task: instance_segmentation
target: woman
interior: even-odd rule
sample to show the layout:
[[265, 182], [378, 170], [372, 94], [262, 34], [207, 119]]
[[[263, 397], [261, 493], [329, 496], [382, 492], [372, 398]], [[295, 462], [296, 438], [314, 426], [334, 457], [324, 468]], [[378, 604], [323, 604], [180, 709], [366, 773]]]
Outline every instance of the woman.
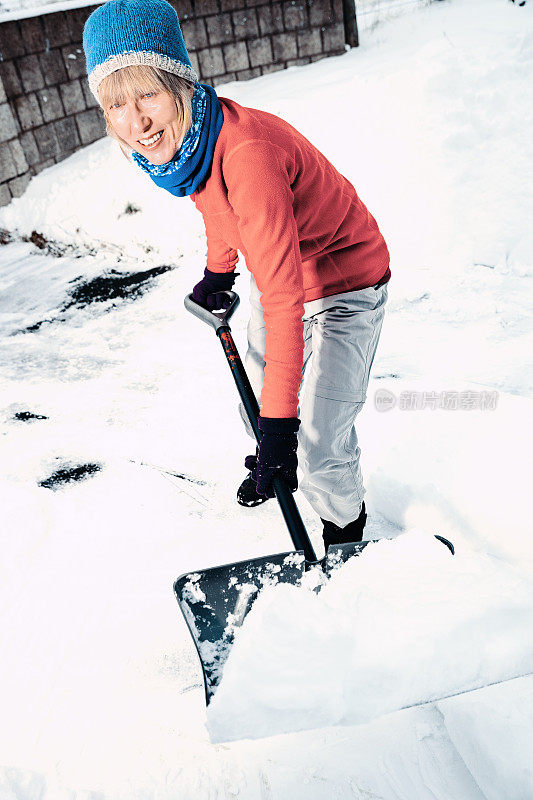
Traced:
[[[278, 470], [293, 490], [297, 489], [297, 450], [303, 477], [300, 487], [323, 522], [325, 549], [332, 543], [361, 540], [366, 517], [354, 419], [365, 401], [368, 379], [381, 328], [390, 274], [388, 250], [376, 223], [348, 181], [294, 128], [276, 116], [218, 97], [211, 87], [199, 84], [184, 43], [176, 13], [165, 0], [109, 0], [92, 13], [85, 26], [84, 42], [90, 86], [105, 114], [108, 131], [157, 185], [178, 196], [190, 196], [204, 217], [207, 239], [207, 266], [202, 280], [193, 288], [193, 299], [208, 308], [216, 308], [224, 297], [219, 294], [233, 286], [239, 249], [251, 274], [251, 317], [248, 329], [247, 367], [253, 387], [260, 397], [259, 427], [264, 435], [255, 454], [244, 461], [250, 473], [239, 489], [238, 500], [252, 506], [273, 496], [272, 477]], [[303, 371], [307, 379], [299, 401]]]

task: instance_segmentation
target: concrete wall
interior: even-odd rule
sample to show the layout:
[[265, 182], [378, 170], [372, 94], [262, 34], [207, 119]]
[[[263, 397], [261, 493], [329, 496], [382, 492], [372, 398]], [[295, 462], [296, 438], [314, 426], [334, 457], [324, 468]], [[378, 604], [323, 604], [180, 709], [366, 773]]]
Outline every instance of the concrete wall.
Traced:
[[[23, 193], [32, 176], [104, 135], [103, 117], [89, 89], [85, 73], [85, 61], [81, 43], [84, 22], [95, 6], [0, 23], [0, 206]], [[260, 0], [175, 0], [173, 4], [178, 13], [192, 63], [202, 82], [214, 85], [232, 80], [244, 80], [298, 64], [304, 64], [345, 51], [343, 0], [283, 0], [279, 3]]]

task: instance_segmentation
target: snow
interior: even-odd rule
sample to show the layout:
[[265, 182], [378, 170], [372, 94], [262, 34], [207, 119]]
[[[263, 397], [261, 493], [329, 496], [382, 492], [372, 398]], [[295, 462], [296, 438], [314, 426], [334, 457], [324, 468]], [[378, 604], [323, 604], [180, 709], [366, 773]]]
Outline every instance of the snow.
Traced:
[[[531, 700], [530, 680], [522, 678], [499, 686], [488, 687], [478, 692], [438, 704], [445, 726], [452, 741], [462, 755], [464, 762], [482, 790], [487, 800], [498, 800], [501, 796], [501, 785], [512, 787], [512, 796], [520, 800], [528, 800], [533, 782], [533, 771], [530, 758], [531, 746], [530, 736]], [[493, 746], [498, 741], [498, 747]]]
[[[90, 6], [98, 5], [105, 0], [52, 0], [48, 3], [41, 0], [1, 0], [0, 5], [0, 22], [16, 20]], [[357, 7], [357, 20], [359, 32], [365, 31], [382, 21], [396, 16], [412, 9], [414, 5], [424, 3], [428, 0], [359, 0]]]
[[503, 568], [500, 562], [478, 553], [459, 551], [454, 555], [430, 534], [413, 529], [398, 538], [369, 545], [359, 558], [352, 559], [336, 572], [318, 595], [283, 583], [263, 592], [255, 604], [225, 666], [223, 680], [208, 709], [208, 727], [215, 742], [335, 724], [360, 723], [405, 706], [428, 701], [533, 671], [533, 642], [521, 633], [533, 625], [533, 586], [514, 569]]
[[[284, 116], [319, 146], [351, 180], [380, 223], [393, 256], [390, 303], [360, 428], [371, 538], [383, 539], [338, 571], [320, 593], [280, 585], [262, 595], [245, 621], [207, 716], [195, 650], [172, 593], [172, 583], [181, 573], [288, 550], [289, 540], [275, 503], [244, 510], [233, 501], [250, 445], [236, 411], [235, 390], [213, 333], [184, 310], [182, 300], [204, 269], [205, 245], [202, 222], [192, 203], [160, 192], [107, 141], [98, 142], [34, 178], [24, 196], [0, 211], [0, 224], [19, 238], [37, 231], [65, 249], [60, 258], [19, 239], [0, 249], [0, 396], [1, 662], [0, 799], [35, 800], [266, 798], [422, 800], [529, 798], [533, 795], [530, 749], [533, 694], [531, 630], [533, 569], [528, 472], [531, 443], [531, 327], [528, 303], [533, 244], [527, 180], [532, 161], [533, 11], [499, 0], [457, 0], [424, 8], [374, 29], [360, 49], [308, 66], [218, 88], [219, 93]], [[72, 289], [109, 271], [139, 272], [163, 265], [174, 267], [152, 279], [135, 299], [69, 306]], [[86, 479], [51, 490], [38, 485], [56, 471], [87, 464], [101, 467]], [[239, 347], [244, 352], [247, 300], [246, 269], [242, 263], [237, 288], [243, 301], [232, 326]], [[316, 550], [321, 548], [318, 520], [300, 495], [296, 497]], [[431, 536], [437, 532], [454, 540], [455, 557]], [[16, 419], [26, 411], [47, 419]], [[331, 104], [343, 114], [323, 113]]]
[[99, 5], [104, 0], [60, 0], [53, 0], [47, 3], [40, 0], [3, 0], [0, 4], [0, 23], [17, 20], [86, 7]]

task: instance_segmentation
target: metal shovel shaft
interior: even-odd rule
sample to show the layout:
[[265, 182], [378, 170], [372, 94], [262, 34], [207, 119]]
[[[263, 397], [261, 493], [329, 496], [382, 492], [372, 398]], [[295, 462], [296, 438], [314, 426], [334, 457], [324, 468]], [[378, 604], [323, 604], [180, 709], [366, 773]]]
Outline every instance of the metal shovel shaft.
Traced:
[[[190, 293], [185, 299], [185, 306], [187, 310], [211, 326], [215, 331], [221, 343], [243, 405], [257, 442], [261, 440], [262, 434], [258, 426], [259, 406], [232, 336], [229, 321], [239, 303], [239, 296], [233, 292], [226, 292], [229, 302], [229, 307], [223, 311], [212, 312], [204, 308], [195, 302]], [[281, 477], [275, 475], [272, 484], [295, 549], [303, 551], [307, 563], [314, 563], [318, 560], [293, 497], [292, 493]]]
[[[217, 333], [223, 348], [242, 402], [256, 439], [259, 444], [262, 435], [257, 421], [260, 411], [257, 401], [228, 326], [218, 329]], [[303, 551], [307, 562], [316, 562], [317, 558], [290, 489], [280, 476], [274, 476], [272, 484], [295, 549]]]

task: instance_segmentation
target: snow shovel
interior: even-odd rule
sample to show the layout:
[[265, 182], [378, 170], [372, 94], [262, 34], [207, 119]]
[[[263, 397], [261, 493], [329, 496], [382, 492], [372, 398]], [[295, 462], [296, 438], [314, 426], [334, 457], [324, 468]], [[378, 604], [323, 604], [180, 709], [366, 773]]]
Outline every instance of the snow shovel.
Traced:
[[[220, 682], [224, 666], [232, 646], [235, 634], [262, 588], [282, 582], [299, 586], [306, 571], [313, 567], [321, 569], [326, 577], [351, 557], [359, 555], [369, 541], [330, 546], [324, 558], [318, 559], [308, 536], [291, 491], [280, 476], [275, 476], [272, 484], [294, 547], [291, 551], [206, 569], [183, 575], [175, 582], [174, 589], [178, 602], [196, 646], [203, 672], [206, 703], [210, 702]], [[227, 310], [212, 312], [197, 304], [189, 294], [185, 299], [185, 308], [213, 328], [221, 343], [249, 421], [258, 443], [262, 435], [257, 422], [259, 406], [231, 334], [229, 322], [239, 303], [239, 296], [233, 292], [226, 292], [229, 302]], [[451, 543], [441, 537], [436, 536], [445, 544], [454, 552]]]

